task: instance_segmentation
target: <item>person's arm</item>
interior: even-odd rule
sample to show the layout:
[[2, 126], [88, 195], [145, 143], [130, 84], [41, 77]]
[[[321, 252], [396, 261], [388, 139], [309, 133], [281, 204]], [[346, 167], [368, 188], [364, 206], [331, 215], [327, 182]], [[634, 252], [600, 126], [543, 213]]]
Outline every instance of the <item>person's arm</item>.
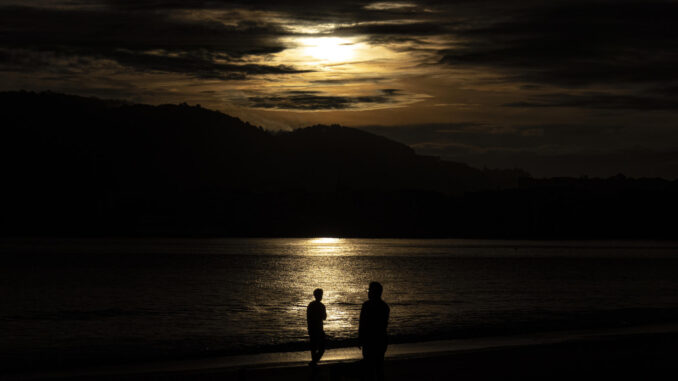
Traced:
[[307, 307], [306, 314], [307, 320], [307, 324], [310, 324], [311, 320], [311, 305], [310, 303]]
[[322, 319], [323, 321], [326, 320], [327, 316], [326, 312], [326, 308], [324, 304], [322, 306]]
[[362, 345], [364, 337], [364, 330], [367, 328], [365, 327], [366, 311], [365, 304], [363, 304], [361, 310], [359, 321], [359, 335], [358, 340], [359, 344], [359, 348], [363, 346]]

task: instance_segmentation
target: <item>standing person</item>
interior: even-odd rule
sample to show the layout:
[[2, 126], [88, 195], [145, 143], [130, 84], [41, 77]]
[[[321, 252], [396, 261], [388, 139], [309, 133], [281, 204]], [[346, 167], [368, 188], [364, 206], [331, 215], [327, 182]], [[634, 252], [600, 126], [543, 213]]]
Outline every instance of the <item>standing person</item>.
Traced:
[[324, 354], [325, 348], [325, 336], [323, 322], [327, 318], [325, 305], [321, 302], [323, 295], [323, 290], [319, 288], [313, 291], [314, 298], [316, 299], [308, 304], [307, 311], [307, 322], [310, 341], [311, 358], [312, 358], [310, 365], [315, 366]]
[[390, 310], [389, 306], [381, 298], [383, 287], [379, 282], [371, 282], [369, 286], [368, 295], [368, 300], [363, 303], [360, 315], [359, 330], [359, 345], [362, 349], [363, 359], [365, 367], [365, 373], [368, 379], [384, 380], [383, 367], [383, 362], [387, 347], [387, 328]]

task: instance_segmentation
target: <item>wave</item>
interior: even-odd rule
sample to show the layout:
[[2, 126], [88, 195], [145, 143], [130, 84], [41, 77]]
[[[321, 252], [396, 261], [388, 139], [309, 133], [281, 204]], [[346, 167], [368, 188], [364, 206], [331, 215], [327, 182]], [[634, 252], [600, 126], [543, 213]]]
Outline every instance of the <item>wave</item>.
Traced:
[[31, 311], [20, 314], [0, 315], [0, 320], [5, 321], [28, 321], [43, 320], [47, 321], [84, 320], [98, 320], [103, 318], [124, 317], [155, 316], [163, 314], [163, 312], [151, 310], [138, 309], [130, 310], [111, 308], [112, 309], [88, 310], [65, 310], [45, 312], [43, 311]]

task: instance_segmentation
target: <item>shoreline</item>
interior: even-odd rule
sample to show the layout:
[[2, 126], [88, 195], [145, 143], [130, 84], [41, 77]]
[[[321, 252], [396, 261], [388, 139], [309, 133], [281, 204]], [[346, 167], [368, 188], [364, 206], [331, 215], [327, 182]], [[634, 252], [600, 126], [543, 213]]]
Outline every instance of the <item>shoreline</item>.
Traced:
[[[540, 348], [551, 348], [565, 357], [581, 356], [577, 353], [572, 353], [568, 347], [582, 347], [609, 346], [615, 349], [626, 348], [640, 356], [644, 355], [643, 348], [659, 343], [675, 354], [678, 349], [678, 322], [674, 323], [607, 329], [546, 332], [532, 334], [479, 338], [433, 341], [390, 345], [386, 357], [386, 369], [401, 368], [393, 377], [398, 377], [407, 368], [418, 368], [424, 363], [429, 363], [426, 369], [437, 369], [453, 358], [470, 356], [472, 361], [479, 361], [483, 356], [501, 353], [509, 357], [521, 352], [541, 352]], [[299, 373], [309, 373], [308, 362], [310, 358], [308, 351], [294, 351], [217, 357], [199, 359], [164, 361], [140, 364], [119, 365], [63, 370], [12, 373], [4, 375], [3, 379], [10, 381], [28, 380], [113, 379], [210, 379], [215, 375], [225, 379], [266, 379], [270, 377], [295, 380]], [[332, 373], [341, 372], [355, 373], [362, 355], [356, 347], [327, 349], [316, 372]], [[635, 348], [632, 342], [646, 343]], [[291, 373], [297, 375], [292, 378], [287, 378]]]

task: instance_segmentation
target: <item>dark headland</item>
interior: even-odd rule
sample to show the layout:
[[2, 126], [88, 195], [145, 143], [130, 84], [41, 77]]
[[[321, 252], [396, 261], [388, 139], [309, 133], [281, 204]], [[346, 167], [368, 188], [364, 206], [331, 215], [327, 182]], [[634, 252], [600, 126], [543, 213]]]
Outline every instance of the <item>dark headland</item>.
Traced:
[[462, 164], [419, 155], [406, 145], [355, 128], [319, 125], [287, 132], [270, 132], [222, 113], [184, 104], [153, 106], [51, 93], [1, 92], [2, 115], [0, 147], [0, 169], [2, 176], [0, 230], [4, 236], [307, 236], [529, 238], [548, 239], [675, 239], [674, 225], [666, 223], [678, 215], [678, 181], [661, 179], [631, 179], [620, 175], [605, 179], [581, 178], [536, 179], [520, 169], [478, 169]]

